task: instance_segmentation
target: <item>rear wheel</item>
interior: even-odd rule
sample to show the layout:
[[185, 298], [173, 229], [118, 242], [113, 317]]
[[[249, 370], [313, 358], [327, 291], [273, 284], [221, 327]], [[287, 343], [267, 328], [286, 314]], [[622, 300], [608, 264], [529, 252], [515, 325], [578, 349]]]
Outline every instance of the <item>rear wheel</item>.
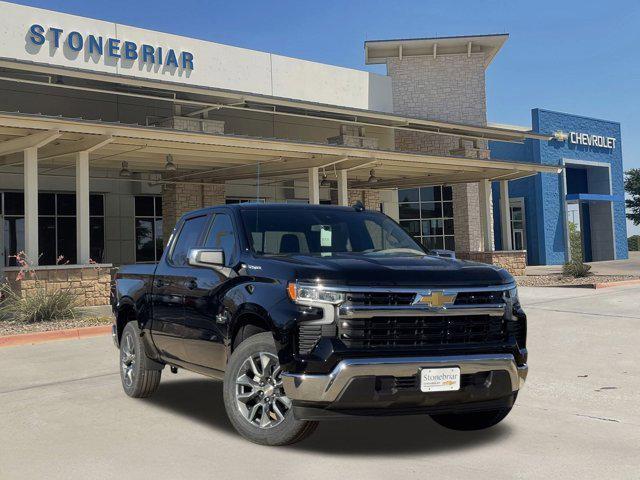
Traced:
[[140, 337], [140, 331], [135, 321], [130, 321], [124, 328], [120, 342], [120, 372], [123, 389], [128, 396], [136, 398], [143, 398], [148, 397], [156, 391], [160, 382], [162, 371], [155, 366], [152, 366], [150, 361], [146, 355], [144, 344]]
[[512, 408], [506, 408], [497, 410], [459, 414], [446, 414], [430, 415], [433, 420], [442, 426], [453, 430], [464, 431], [469, 431], [480, 430], [492, 427], [501, 422], [510, 412]]
[[245, 339], [232, 354], [225, 374], [224, 387], [224, 401], [227, 414], [233, 426], [242, 436], [255, 443], [274, 446], [291, 444], [302, 440], [312, 433], [317, 426], [317, 422], [296, 420], [293, 415], [292, 404], [286, 395], [282, 386], [281, 371], [272, 335], [268, 333], [260, 333]]

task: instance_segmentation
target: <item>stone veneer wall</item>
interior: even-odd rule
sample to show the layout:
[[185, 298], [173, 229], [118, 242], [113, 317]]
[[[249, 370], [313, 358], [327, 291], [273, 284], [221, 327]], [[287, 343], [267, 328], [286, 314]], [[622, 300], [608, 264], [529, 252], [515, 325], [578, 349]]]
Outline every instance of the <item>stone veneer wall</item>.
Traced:
[[[484, 54], [473, 54], [469, 57], [465, 54], [440, 55], [406, 56], [402, 58], [388, 58], [387, 63], [388, 75], [392, 77], [392, 87], [394, 112], [403, 115], [455, 122], [460, 122], [478, 125], [486, 125], [485, 62]], [[454, 224], [456, 251], [478, 251], [482, 249], [482, 238], [480, 218], [478, 185], [474, 183], [453, 185]], [[417, 151], [439, 155], [454, 155], [467, 156], [457, 137], [409, 132], [396, 132], [395, 145], [397, 150]], [[479, 158], [488, 158], [488, 148], [486, 142], [480, 141], [475, 145]]]
[[357, 201], [361, 201], [366, 209], [377, 211], [379, 211], [381, 202], [380, 191], [376, 190], [358, 189], [348, 189], [348, 205], [350, 206], [354, 205]]
[[458, 259], [465, 260], [470, 260], [495, 265], [505, 269], [514, 276], [521, 276], [525, 275], [526, 263], [526, 259], [527, 255], [526, 250], [512, 251], [473, 252], [459, 252], [456, 254]]
[[181, 183], [179, 184], [167, 184], [166, 188], [163, 193], [163, 222], [166, 233], [163, 237], [165, 244], [168, 240], [169, 234], [173, 229], [179, 218], [184, 214], [190, 211], [205, 207], [223, 204], [225, 203], [225, 185], [215, 184], [205, 185], [197, 184]]
[[24, 279], [16, 280], [19, 270], [13, 267], [4, 271], [8, 282], [12, 289], [24, 297], [29, 295], [39, 288], [44, 288], [48, 291], [69, 288], [78, 300], [78, 306], [83, 307], [108, 305], [110, 301], [111, 265], [106, 264], [102, 265], [91, 265], [87, 266], [69, 265], [34, 267], [35, 277], [27, 273]]

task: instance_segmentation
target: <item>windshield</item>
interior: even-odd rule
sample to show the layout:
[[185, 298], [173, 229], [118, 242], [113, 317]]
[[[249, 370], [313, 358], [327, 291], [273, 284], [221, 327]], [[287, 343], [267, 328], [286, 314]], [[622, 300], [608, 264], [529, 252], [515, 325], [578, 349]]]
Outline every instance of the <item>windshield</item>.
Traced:
[[397, 224], [383, 214], [369, 212], [361, 212], [338, 209], [262, 209], [241, 210], [241, 214], [252, 250], [257, 254], [293, 255], [297, 254], [316, 255], [329, 255], [339, 253], [353, 253], [375, 255], [425, 255], [423, 248]]

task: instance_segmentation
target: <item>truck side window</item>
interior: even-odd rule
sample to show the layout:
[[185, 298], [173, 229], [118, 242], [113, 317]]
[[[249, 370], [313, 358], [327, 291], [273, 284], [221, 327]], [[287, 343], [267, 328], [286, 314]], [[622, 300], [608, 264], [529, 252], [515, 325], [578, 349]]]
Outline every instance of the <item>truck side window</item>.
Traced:
[[188, 254], [190, 249], [198, 247], [198, 241], [200, 237], [207, 220], [207, 216], [204, 215], [187, 219], [180, 230], [179, 234], [172, 251], [171, 256], [171, 261], [174, 265], [179, 267], [187, 265]]
[[235, 239], [232, 222], [229, 216], [225, 214], [216, 214], [216, 215], [207, 235], [204, 246], [207, 248], [218, 249], [223, 250], [225, 257], [225, 263], [229, 263], [233, 256], [235, 244]]

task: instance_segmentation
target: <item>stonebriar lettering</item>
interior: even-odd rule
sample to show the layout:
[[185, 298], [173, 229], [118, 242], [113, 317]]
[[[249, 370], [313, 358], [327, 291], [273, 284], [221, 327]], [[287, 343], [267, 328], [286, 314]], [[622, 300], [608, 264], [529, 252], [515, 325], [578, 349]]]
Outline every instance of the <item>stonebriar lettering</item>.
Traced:
[[574, 132], [570, 132], [569, 139], [570, 143], [583, 145], [588, 146], [593, 146], [610, 149], [615, 149], [616, 137], [607, 137], [596, 135], [584, 133]]
[[115, 38], [105, 38], [91, 34], [84, 35], [76, 31], [65, 33], [63, 29], [50, 26], [47, 31], [42, 25], [34, 24], [29, 28], [29, 40], [35, 45], [41, 46], [48, 42], [56, 48], [67, 46], [71, 51], [79, 52], [85, 50], [90, 54], [105, 55], [112, 58], [134, 61], [140, 59], [143, 63], [163, 65], [190, 70], [194, 70], [194, 57], [192, 53], [185, 51], [177, 52], [173, 49], [145, 44], [139, 45], [132, 41], [125, 41]]

